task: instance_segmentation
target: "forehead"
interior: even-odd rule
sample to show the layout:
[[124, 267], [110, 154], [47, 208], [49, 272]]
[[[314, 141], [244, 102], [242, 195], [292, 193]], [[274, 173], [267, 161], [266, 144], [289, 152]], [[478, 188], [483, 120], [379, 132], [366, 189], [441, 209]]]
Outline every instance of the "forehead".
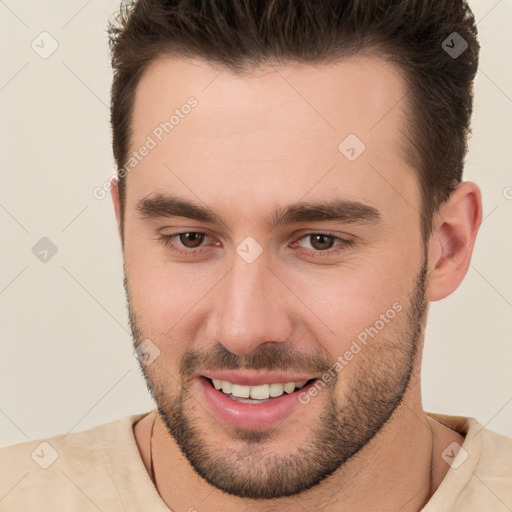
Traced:
[[127, 197], [134, 201], [155, 191], [173, 190], [179, 194], [207, 202], [214, 197], [219, 205], [235, 205], [234, 191], [240, 198], [240, 211], [264, 207], [266, 197], [273, 205], [286, 196], [296, 201], [307, 194], [320, 196], [360, 198], [362, 193], [371, 203], [393, 198], [397, 194], [413, 197], [418, 195], [416, 180], [405, 159], [405, 125], [406, 92], [405, 83], [397, 66], [373, 57], [357, 56], [332, 64], [289, 64], [262, 67], [247, 75], [236, 74], [227, 69], [204, 61], [171, 57], [161, 58], [151, 64], [141, 79], [136, 91], [132, 124], [131, 152], [145, 145], [152, 148], [138, 159], [127, 177]]

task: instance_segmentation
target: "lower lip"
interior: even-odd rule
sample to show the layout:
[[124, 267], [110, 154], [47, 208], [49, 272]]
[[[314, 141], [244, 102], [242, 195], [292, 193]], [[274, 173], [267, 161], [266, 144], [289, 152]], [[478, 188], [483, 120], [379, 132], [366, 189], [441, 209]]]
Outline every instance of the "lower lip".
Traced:
[[300, 394], [308, 390], [310, 386], [314, 385], [315, 381], [313, 381], [302, 388], [290, 394], [284, 394], [279, 397], [273, 398], [265, 402], [257, 404], [250, 404], [238, 402], [230, 398], [222, 392], [213, 387], [209, 379], [203, 377], [199, 377], [199, 382], [203, 395], [214, 414], [218, 418], [224, 423], [229, 425], [246, 429], [263, 429], [272, 427], [286, 418], [297, 407], [301, 404], [298, 399]]

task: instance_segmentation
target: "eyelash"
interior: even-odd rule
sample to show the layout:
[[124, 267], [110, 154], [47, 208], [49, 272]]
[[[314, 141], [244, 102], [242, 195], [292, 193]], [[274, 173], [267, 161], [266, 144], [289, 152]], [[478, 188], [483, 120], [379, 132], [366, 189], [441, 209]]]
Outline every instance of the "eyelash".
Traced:
[[[341, 242], [333, 248], [322, 251], [320, 250], [305, 249], [310, 256], [315, 257], [322, 257], [321, 255], [327, 254], [329, 256], [334, 256], [339, 254], [353, 246], [356, 242], [353, 240], [345, 239], [330, 233], [320, 232], [311, 232], [303, 235], [294, 242], [293, 245], [305, 238], [315, 235], [319, 235], [329, 237], [336, 241]], [[196, 234], [203, 234], [207, 237], [212, 238], [205, 232], [187, 231], [185, 232], [179, 232], [171, 234], [160, 234], [158, 240], [166, 246], [170, 248], [175, 252], [181, 255], [189, 256], [193, 256], [204, 251], [201, 250], [202, 246], [200, 248], [188, 249], [185, 250], [177, 248], [172, 241], [173, 239], [178, 237], [183, 234], [191, 233]]]

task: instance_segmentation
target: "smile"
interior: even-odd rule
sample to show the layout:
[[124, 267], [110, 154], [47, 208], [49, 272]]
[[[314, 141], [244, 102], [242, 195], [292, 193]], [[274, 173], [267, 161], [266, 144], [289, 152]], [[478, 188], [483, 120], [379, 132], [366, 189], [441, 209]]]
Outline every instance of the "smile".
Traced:
[[275, 383], [263, 384], [254, 386], [242, 385], [219, 379], [208, 379], [216, 389], [220, 391], [233, 400], [244, 403], [261, 403], [261, 401], [267, 401], [272, 398], [276, 398], [281, 396], [286, 393], [289, 394], [304, 387], [309, 381], [305, 380], [299, 381], [293, 381], [285, 383]]

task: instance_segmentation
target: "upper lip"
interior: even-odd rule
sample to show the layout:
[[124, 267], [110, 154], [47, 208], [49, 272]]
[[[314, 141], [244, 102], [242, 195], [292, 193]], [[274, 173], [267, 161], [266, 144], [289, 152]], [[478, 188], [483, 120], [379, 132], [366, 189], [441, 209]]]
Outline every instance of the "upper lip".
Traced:
[[217, 379], [227, 381], [236, 384], [250, 386], [255, 386], [264, 384], [296, 382], [305, 381], [315, 378], [314, 376], [301, 375], [297, 374], [293, 374], [261, 372], [253, 372], [230, 370], [224, 371], [210, 371], [204, 372], [199, 375], [211, 379]]

